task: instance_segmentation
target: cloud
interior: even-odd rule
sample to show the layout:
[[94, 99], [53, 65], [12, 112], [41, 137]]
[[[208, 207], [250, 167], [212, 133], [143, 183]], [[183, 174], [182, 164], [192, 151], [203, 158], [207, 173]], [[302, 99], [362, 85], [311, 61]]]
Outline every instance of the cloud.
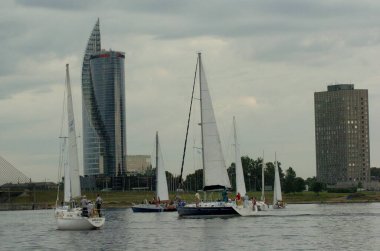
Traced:
[[[0, 26], [2, 45], [0, 49], [0, 113], [1, 119], [0, 154], [21, 170], [37, 179], [46, 174], [53, 180], [56, 176], [59, 128], [65, 63], [70, 63], [71, 75], [78, 132], [81, 132], [81, 96], [80, 89], [82, 56], [91, 30], [99, 16], [103, 47], [126, 52], [125, 69], [126, 89], [127, 147], [130, 154], [151, 153], [155, 131], [159, 131], [168, 171], [179, 173], [197, 53], [201, 51], [223, 145], [227, 145], [232, 123], [232, 116], [237, 116], [241, 135], [242, 152], [254, 158], [261, 155], [264, 149], [269, 161], [275, 150], [284, 166], [291, 166], [304, 177], [315, 175], [315, 168], [313, 92], [325, 90], [327, 84], [335, 81], [355, 83], [355, 88], [369, 88], [371, 111], [380, 110], [378, 62], [380, 56], [379, 3], [372, 1], [303, 1], [299, 0], [273, 1], [218, 0], [204, 1], [56, 1], [30, 1], [19, 0], [2, 2]], [[380, 125], [379, 119], [370, 115], [371, 148], [374, 154], [379, 147], [377, 129]], [[197, 130], [199, 102], [194, 99], [194, 115], [191, 126], [194, 136], [190, 138], [192, 145]], [[191, 155], [187, 155], [185, 170], [193, 170]], [[371, 154], [373, 166], [380, 161], [377, 155]]]

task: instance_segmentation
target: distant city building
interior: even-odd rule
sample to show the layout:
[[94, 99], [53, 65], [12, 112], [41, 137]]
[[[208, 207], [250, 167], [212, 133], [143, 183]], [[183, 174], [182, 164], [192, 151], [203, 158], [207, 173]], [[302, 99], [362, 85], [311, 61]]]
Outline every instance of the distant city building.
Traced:
[[128, 155], [127, 158], [127, 167], [128, 173], [144, 173], [148, 170], [152, 170], [151, 157], [150, 155]]
[[370, 181], [370, 155], [369, 132], [368, 90], [360, 89], [355, 90], [353, 84], [338, 84], [329, 86], [327, 91], [314, 93], [316, 153], [317, 180], [329, 184], [335, 184], [340, 183], [353, 184], [364, 183]]
[[83, 129], [83, 146], [84, 168], [84, 175], [97, 175], [102, 174], [106, 176], [113, 176], [122, 174], [126, 172], [126, 133], [125, 110], [124, 54], [121, 52], [101, 50], [99, 19], [93, 29], [88, 42], [83, 60], [82, 73], [82, 107]]

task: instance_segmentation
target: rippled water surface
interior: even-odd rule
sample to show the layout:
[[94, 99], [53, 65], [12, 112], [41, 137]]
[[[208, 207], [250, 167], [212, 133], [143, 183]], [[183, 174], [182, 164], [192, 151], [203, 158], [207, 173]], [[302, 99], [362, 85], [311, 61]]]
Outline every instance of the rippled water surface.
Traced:
[[165, 213], [134, 213], [129, 209], [115, 210], [107, 209], [106, 214], [106, 225], [101, 230], [87, 231], [57, 231], [52, 210], [30, 211], [12, 211], [0, 212], [0, 250], [380, 250], [380, 202], [371, 204], [354, 204], [288, 205], [288, 209], [268, 211], [257, 217], [211, 218], [189, 219], [178, 218], [177, 212]]

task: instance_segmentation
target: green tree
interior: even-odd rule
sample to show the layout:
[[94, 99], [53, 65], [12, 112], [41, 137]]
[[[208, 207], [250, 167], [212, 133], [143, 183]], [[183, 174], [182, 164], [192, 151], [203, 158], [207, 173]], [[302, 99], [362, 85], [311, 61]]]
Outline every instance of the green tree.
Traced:
[[323, 187], [323, 184], [321, 182], [315, 181], [316, 182], [312, 183], [311, 190], [318, 194], [319, 196], [319, 192], [322, 191]]
[[295, 186], [296, 174], [292, 167], [289, 167], [286, 171], [286, 176], [285, 174], [283, 189], [285, 193], [294, 193], [295, 191]]
[[192, 174], [188, 174], [184, 182], [184, 188], [187, 190], [193, 191], [197, 191], [203, 188], [203, 169], [198, 169]]
[[305, 180], [304, 179], [300, 177], [296, 177], [294, 182], [294, 186], [295, 192], [301, 192], [305, 190], [306, 188], [305, 184]]

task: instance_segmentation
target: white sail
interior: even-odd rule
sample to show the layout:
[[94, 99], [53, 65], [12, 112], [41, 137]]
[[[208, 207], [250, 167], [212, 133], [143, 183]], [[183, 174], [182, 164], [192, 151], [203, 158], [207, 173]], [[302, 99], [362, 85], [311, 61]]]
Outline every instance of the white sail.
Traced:
[[199, 60], [199, 69], [200, 93], [201, 115], [202, 144], [203, 164], [203, 179], [204, 190], [208, 190], [224, 188], [229, 188], [231, 187], [226, 167], [221, 145], [220, 137], [218, 131], [215, 117], [211, 98], [208, 87], [206, 78], [201, 59], [201, 53], [198, 54]]
[[236, 122], [235, 117], [233, 117], [234, 135], [235, 160], [236, 180], [236, 193], [240, 193], [243, 197], [246, 193], [246, 190], [244, 176], [242, 164], [241, 159], [240, 151], [240, 147], [238, 144], [237, 134], [236, 129]]
[[[65, 180], [70, 178], [70, 189], [71, 195], [68, 197], [75, 198], [81, 195], [80, 183], [79, 172], [79, 165], [77, 145], [76, 138], [75, 124], [73, 107], [71, 91], [69, 71], [69, 66], [70, 65], [66, 64], [66, 77], [67, 99], [68, 125], [68, 167], [69, 177], [65, 176]], [[66, 187], [64, 191], [66, 192]], [[66, 193], [65, 197], [66, 199]], [[65, 174], [66, 176], [66, 171]]]
[[275, 204], [279, 201], [282, 201], [282, 198], [281, 187], [279, 173], [277, 160], [275, 160], [275, 174], [274, 187], [273, 200], [273, 204]]
[[168, 189], [166, 176], [165, 169], [163, 163], [162, 153], [161, 150], [159, 142], [158, 132], [156, 132], [156, 193], [157, 199], [164, 200], [169, 200]]
[[[72, 198], [71, 194], [71, 190], [70, 173], [70, 167], [67, 162], [67, 160], [64, 160], [64, 164], [63, 162], [64, 168], [64, 201], [66, 202], [70, 202], [71, 198]], [[67, 141], [65, 137], [63, 143], [63, 149], [66, 149], [66, 145]], [[63, 154], [66, 154], [66, 152], [63, 152]]]

